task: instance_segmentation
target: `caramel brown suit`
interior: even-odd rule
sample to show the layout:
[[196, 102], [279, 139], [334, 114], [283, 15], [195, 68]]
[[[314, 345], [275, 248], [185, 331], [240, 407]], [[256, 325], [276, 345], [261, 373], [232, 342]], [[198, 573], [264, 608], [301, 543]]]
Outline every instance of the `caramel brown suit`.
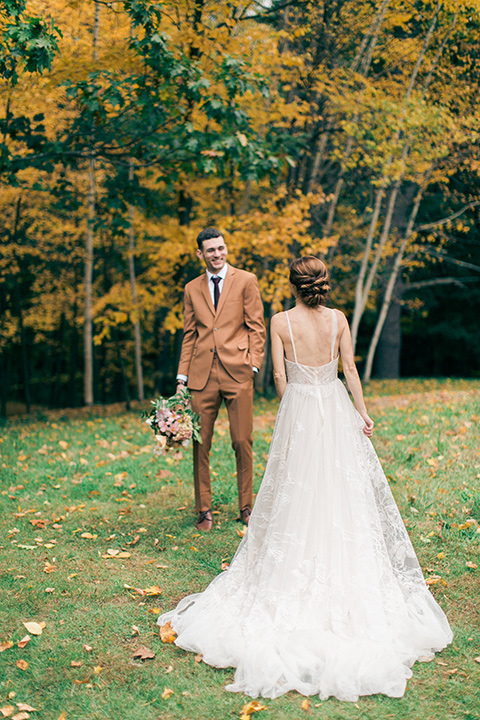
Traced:
[[260, 368], [263, 359], [265, 336], [262, 302], [256, 277], [252, 274], [228, 265], [217, 309], [214, 309], [206, 272], [186, 285], [184, 303], [184, 333], [178, 374], [188, 376], [188, 387], [192, 393], [192, 408], [201, 415], [201, 432], [203, 444], [194, 443], [194, 473], [196, 509], [202, 511], [211, 509], [211, 495], [209, 457], [214, 424], [223, 399], [229, 415], [232, 444], [236, 454], [238, 491], [240, 509], [252, 505], [253, 466], [252, 443], [254, 367]]

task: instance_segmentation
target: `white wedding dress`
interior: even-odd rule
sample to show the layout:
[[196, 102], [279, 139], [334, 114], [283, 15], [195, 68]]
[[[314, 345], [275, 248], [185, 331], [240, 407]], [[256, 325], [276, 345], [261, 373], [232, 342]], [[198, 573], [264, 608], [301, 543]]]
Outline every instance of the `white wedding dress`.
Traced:
[[288, 383], [279, 408], [266, 469], [247, 531], [228, 569], [215, 578], [203, 592], [185, 597], [174, 610], [160, 616], [158, 624], [170, 623], [177, 634], [176, 645], [186, 650], [203, 654], [203, 661], [216, 667], [236, 667], [234, 682], [225, 689], [273, 699], [291, 690], [354, 702], [361, 695], [380, 693], [394, 697], [402, 697], [415, 660], [427, 660], [453, 640], [447, 618], [427, 588], [414, 551], [371, 441], [361, 432], [364, 424], [337, 375], [338, 359], [333, 357], [337, 328], [336, 312], [332, 313], [331, 362], [318, 368], [298, 364], [288, 313], [287, 317], [295, 362], [286, 360]]

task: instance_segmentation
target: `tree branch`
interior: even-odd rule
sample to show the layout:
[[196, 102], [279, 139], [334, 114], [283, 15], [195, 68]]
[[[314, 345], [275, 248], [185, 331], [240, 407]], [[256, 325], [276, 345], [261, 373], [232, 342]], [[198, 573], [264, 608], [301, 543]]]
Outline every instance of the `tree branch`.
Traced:
[[480, 205], [480, 200], [476, 201], [469, 203], [462, 208], [458, 211], [453, 214], [435, 222], [427, 224], [422, 225], [415, 228], [414, 233], [423, 232], [428, 230], [433, 229], [449, 222], [455, 219], [461, 215], [469, 209]]

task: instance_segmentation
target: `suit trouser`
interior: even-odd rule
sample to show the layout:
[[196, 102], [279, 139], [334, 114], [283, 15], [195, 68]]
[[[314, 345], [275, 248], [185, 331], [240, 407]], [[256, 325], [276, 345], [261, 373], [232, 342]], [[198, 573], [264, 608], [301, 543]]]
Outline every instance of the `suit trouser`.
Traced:
[[252, 440], [253, 418], [253, 376], [245, 382], [237, 382], [230, 376], [216, 356], [215, 356], [209, 378], [205, 387], [200, 391], [192, 391], [192, 408], [196, 413], [200, 413], [202, 444], [193, 442], [195, 500], [197, 513], [212, 508], [210, 468], [209, 458], [214, 426], [222, 401], [224, 401], [228, 412], [232, 445], [236, 455], [238, 498], [240, 510], [247, 506], [252, 507], [253, 499], [253, 461]]

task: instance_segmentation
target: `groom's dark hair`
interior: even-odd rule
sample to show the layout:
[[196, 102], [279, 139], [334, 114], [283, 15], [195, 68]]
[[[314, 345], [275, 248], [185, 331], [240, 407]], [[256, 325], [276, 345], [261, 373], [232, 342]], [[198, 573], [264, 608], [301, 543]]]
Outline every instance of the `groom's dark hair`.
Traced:
[[197, 244], [200, 251], [202, 251], [202, 247], [203, 241], [219, 237], [223, 237], [223, 233], [216, 228], [212, 227], [208, 227], [200, 232], [197, 237]]

